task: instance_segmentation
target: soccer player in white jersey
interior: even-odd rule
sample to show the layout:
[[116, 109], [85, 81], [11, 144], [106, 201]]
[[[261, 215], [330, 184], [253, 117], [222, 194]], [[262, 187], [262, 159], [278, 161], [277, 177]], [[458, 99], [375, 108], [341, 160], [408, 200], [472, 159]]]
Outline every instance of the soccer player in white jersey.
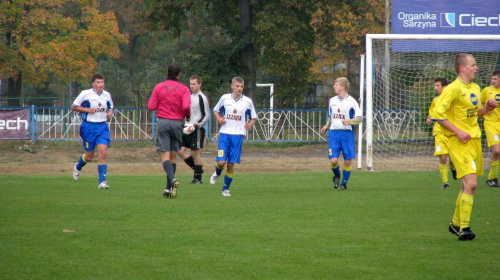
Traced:
[[80, 112], [80, 116], [82, 120], [80, 127], [80, 135], [82, 139], [85, 152], [74, 166], [73, 175], [74, 180], [78, 180], [82, 169], [87, 163], [93, 160], [95, 148], [97, 147], [99, 160], [98, 166], [99, 182], [98, 189], [108, 189], [109, 187], [106, 179], [107, 171], [107, 163], [106, 156], [107, 150], [110, 145], [110, 132], [107, 122], [113, 115], [114, 105], [110, 93], [104, 90], [105, 82], [103, 76], [99, 74], [92, 75], [92, 88], [81, 92], [74, 101], [71, 107], [73, 111]]
[[[330, 129], [329, 142], [329, 158], [331, 163], [331, 167], [334, 174], [333, 181], [333, 187], [338, 188], [340, 184], [340, 190], [346, 190], [348, 181], [352, 170], [351, 160], [355, 158], [355, 138], [353, 126], [362, 122], [362, 113], [356, 100], [348, 94], [350, 86], [349, 82], [344, 76], [336, 79], [333, 87], [337, 96], [331, 98], [329, 102], [329, 117], [326, 125], [321, 128], [321, 133], [325, 133], [328, 128]], [[344, 167], [342, 181], [340, 181], [341, 177], [340, 169], [338, 160], [341, 152], [344, 158]]]
[[214, 114], [220, 124], [218, 145], [218, 149], [216, 159], [215, 171], [210, 179], [210, 184], [215, 184], [221, 174], [227, 162], [227, 169], [224, 178], [224, 184], [222, 190], [222, 196], [231, 196], [229, 189], [233, 179], [234, 169], [234, 163], [240, 163], [241, 150], [243, 139], [247, 132], [253, 126], [257, 119], [257, 115], [252, 100], [248, 97], [242, 95], [244, 87], [244, 80], [239, 77], [233, 77], [231, 85], [232, 93], [224, 94], [214, 108]]

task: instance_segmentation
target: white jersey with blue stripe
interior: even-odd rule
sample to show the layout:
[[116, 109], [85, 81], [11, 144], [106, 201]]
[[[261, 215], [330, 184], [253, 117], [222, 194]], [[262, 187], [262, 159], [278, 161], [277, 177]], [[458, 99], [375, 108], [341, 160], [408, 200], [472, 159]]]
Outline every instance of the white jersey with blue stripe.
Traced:
[[225, 119], [226, 123], [220, 127], [219, 132], [232, 135], [246, 135], [245, 123], [253, 119], [257, 119], [257, 115], [252, 101], [251, 99], [245, 96], [241, 95], [241, 98], [235, 100], [232, 96], [232, 92], [227, 94], [224, 94], [214, 108], [214, 112], [218, 113]]
[[108, 118], [107, 117], [107, 111], [114, 109], [113, 101], [109, 92], [103, 90], [101, 94], [97, 93], [93, 88], [91, 89], [83, 90], [77, 97], [74, 101], [72, 105], [75, 106], [80, 106], [84, 108], [96, 108], [96, 113], [91, 114], [84, 112], [80, 112], [80, 117], [85, 121], [97, 123], [102, 122], [106, 122]]
[[329, 102], [329, 115], [331, 119], [330, 130], [353, 130], [353, 125], [344, 125], [341, 120], [347, 120], [357, 118], [362, 118], [362, 113], [359, 106], [357, 102], [354, 98], [348, 95], [344, 98], [339, 98], [339, 96], [332, 97]]

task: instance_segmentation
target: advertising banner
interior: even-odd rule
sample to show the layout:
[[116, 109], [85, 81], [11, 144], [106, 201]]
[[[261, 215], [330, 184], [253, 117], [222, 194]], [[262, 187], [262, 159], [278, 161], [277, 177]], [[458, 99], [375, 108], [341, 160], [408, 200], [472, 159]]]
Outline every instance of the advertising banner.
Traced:
[[19, 110], [0, 110], [0, 139], [29, 139], [29, 109], [21, 109]]
[[[498, 0], [443, 0], [439, 1], [431, 0], [415, 0], [411, 1], [403, 0], [392, 0], [392, 34], [472, 34], [476, 35], [483, 34], [488, 34], [495, 35], [500, 34], [500, 6]], [[435, 44], [425, 45], [425, 49], [421, 50], [422, 43], [417, 41], [404, 41], [404, 43], [409, 45], [398, 47], [400, 51], [406, 50], [423, 51], [484, 51], [489, 52], [500, 51], [500, 42], [487, 42], [483, 41], [476, 44], [469, 44], [466, 48], [463, 43], [451, 44]]]

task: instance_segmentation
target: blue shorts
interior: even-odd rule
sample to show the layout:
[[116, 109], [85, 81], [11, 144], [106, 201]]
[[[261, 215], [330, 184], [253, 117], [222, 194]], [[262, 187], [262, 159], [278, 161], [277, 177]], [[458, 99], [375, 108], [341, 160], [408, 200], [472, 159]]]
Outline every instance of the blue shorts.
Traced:
[[240, 163], [240, 159], [243, 139], [245, 137], [242, 135], [232, 135], [220, 133], [218, 143], [218, 149], [216, 157], [216, 161], [226, 161], [229, 163]]
[[331, 130], [329, 136], [329, 159], [335, 158], [339, 158], [341, 152], [342, 152], [344, 160], [350, 160], [355, 158], [355, 138], [354, 131], [348, 130]]
[[84, 148], [86, 152], [94, 151], [96, 145], [101, 144], [107, 145], [109, 148], [110, 144], [110, 133], [108, 124], [106, 122], [98, 123], [94, 123], [85, 121], [80, 124], [80, 135], [82, 139]]

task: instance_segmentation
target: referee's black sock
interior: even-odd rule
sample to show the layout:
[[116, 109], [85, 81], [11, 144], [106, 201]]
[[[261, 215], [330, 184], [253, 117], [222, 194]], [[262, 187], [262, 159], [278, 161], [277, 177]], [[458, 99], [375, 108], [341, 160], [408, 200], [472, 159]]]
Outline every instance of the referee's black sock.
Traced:
[[202, 180], [202, 176], [203, 170], [202, 165], [194, 165], [194, 178], [201, 181]]
[[195, 164], [194, 161], [193, 157], [191, 156], [187, 157], [189, 158], [184, 159], [185, 163], [192, 169], [194, 169]]

